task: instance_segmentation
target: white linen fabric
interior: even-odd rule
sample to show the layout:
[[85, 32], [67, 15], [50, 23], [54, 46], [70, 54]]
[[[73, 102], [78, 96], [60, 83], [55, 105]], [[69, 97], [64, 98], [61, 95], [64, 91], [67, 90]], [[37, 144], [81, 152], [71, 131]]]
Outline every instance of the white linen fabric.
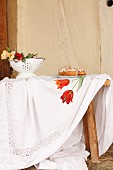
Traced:
[[106, 151], [113, 141], [113, 136], [111, 132], [113, 130], [112, 119], [112, 112], [113, 108], [112, 104], [113, 98], [113, 86], [103, 88], [99, 90], [103, 85], [106, 79], [111, 79], [108, 75], [104, 74], [102, 75], [96, 75], [86, 76], [84, 80], [81, 88], [76, 92], [75, 90], [74, 95], [73, 102], [69, 104], [63, 103], [60, 98], [64, 91], [72, 89], [73, 83], [74, 78], [69, 80], [72, 82], [67, 86], [66, 86], [61, 90], [57, 89], [55, 82], [56, 78], [49, 76], [40, 76], [34, 77], [27, 79], [10, 79], [6, 78], [0, 82], [0, 94], [1, 98], [0, 103], [0, 170], [14, 170], [26, 168], [36, 164], [36, 168], [38, 163], [40, 169], [79, 170], [86, 170], [87, 168], [85, 161], [89, 153], [85, 150], [85, 146], [82, 139], [83, 134], [82, 131], [82, 118], [86, 111], [90, 103], [94, 97], [96, 98], [95, 102], [97, 125], [98, 134], [99, 142], [99, 147], [100, 155]]

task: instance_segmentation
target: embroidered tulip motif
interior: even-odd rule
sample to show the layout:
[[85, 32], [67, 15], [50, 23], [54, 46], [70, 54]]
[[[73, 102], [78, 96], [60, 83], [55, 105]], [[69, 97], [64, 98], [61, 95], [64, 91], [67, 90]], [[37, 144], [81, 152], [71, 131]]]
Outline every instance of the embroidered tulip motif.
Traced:
[[64, 80], [55, 80], [56, 84], [58, 89], [62, 89], [65, 85], [66, 87], [70, 82], [70, 80], [66, 79], [62, 79]]
[[[62, 103], [66, 102], [68, 104], [71, 102], [73, 102], [74, 91], [74, 89], [76, 93], [81, 87], [83, 83], [83, 81], [85, 77], [86, 76], [80, 76], [79, 78], [75, 78], [75, 79], [71, 81], [72, 85], [73, 85], [71, 90], [67, 90], [62, 94], [63, 95], [59, 98], [62, 99]], [[55, 80], [57, 87], [57, 88], [61, 90], [64, 86], [69, 86], [67, 85], [71, 82], [70, 81], [69, 79], [64, 79], [62, 80]], [[75, 88], [76, 86], [76, 90]]]
[[61, 98], [63, 103], [66, 102], [68, 105], [71, 101], [72, 103], [72, 101], [74, 94], [72, 90], [68, 90], [66, 91], [65, 91], [61, 97], [59, 98]]

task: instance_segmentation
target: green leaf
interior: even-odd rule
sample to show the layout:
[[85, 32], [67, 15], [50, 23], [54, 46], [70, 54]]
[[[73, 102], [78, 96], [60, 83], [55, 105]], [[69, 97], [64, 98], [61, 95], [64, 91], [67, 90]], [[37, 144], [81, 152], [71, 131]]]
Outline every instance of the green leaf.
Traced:
[[29, 54], [25, 57], [28, 58], [34, 58], [32, 57], [37, 55], [38, 54], [27, 53]]
[[25, 62], [26, 60], [26, 58], [22, 58], [22, 62]]
[[83, 83], [83, 81], [85, 77], [80, 77], [78, 83], [78, 87], [77, 91], [80, 89]]
[[8, 47], [6, 47], [7, 51], [10, 52], [11, 52], [11, 49]]

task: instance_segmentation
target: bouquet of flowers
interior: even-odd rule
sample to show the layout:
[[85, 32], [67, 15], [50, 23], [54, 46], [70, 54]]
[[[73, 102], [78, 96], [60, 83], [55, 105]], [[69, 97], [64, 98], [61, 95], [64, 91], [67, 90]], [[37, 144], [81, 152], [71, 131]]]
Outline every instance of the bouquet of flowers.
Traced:
[[8, 48], [5, 50], [4, 49], [1, 55], [1, 59], [8, 59], [6, 60], [10, 61], [14, 60], [16, 62], [20, 61], [24, 62], [27, 60], [25, 59], [32, 58], [37, 58], [37, 54], [35, 54], [29, 53], [25, 56], [22, 52], [20, 53], [16, 51], [11, 51], [10, 48], [6, 47]]

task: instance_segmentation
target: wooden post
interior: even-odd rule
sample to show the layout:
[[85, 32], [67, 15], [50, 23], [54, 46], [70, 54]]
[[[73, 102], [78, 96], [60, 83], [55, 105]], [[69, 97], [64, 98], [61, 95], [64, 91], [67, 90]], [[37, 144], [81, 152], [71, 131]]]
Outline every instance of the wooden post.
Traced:
[[[8, 43], [7, 28], [7, 0], [0, 0], [0, 57], [2, 52], [2, 51], [6, 49]], [[6, 60], [1, 60], [0, 58], [0, 80], [4, 78], [5, 77], [10, 77], [10, 66], [8, 61]]]
[[7, 41], [7, 12], [6, 8], [7, 10], [6, 6], [7, 8], [6, 0], [1, 0], [0, 3], [0, 54], [4, 48], [5, 50], [8, 42]]

